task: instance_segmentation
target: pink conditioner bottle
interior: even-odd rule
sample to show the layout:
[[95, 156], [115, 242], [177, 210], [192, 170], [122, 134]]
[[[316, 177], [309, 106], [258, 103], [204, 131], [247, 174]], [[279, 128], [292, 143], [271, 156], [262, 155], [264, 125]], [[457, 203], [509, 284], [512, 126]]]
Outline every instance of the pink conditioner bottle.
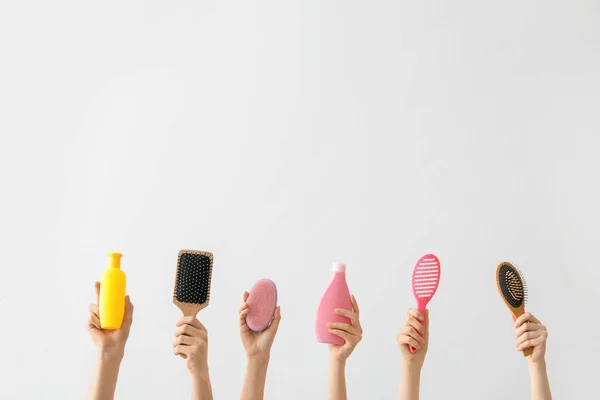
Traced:
[[350, 294], [346, 279], [346, 264], [334, 262], [333, 265], [333, 276], [325, 292], [322, 296], [317, 312], [315, 328], [318, 342], [339, 345], [345, 344], [345, 340], [340, 337], [329, 332], [328, 323], [337, 322], [352, 324], [349, 318], [339, 315], [334, 310], [341, 309], [352, 310], [352, 306]]

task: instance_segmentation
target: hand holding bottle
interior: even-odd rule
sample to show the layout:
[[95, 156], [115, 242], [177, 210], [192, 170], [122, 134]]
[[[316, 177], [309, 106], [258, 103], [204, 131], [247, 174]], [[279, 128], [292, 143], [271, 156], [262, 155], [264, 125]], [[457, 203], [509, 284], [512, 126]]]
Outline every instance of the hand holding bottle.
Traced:
[[351, 354], [357, 345], [362, 339], [363, 331], [360, 322], [360, 313], [358, 305], [354, 295], [351, 296], [352, 312], [344, 309], [335, 309], [336, 314], [346, 317], [351, 320], [351, 324], [336, 322], [326, 324], [330, 333], [339, 337], [346, 342], [342, 345], [329, 345], [331, 358], [341, 361], [345, 361]]
[[127, 295], [125, 299], [125, 311], [122, 325], [120, 329], [114, 330], [106, 330], [101, 328], [99, 313], [99, 308], [98, 304], [101, 287], [100, 282], [95, 282], [95, 290], [98, 303], [89, 305], [89, 310], [90, 316], [87, 324], [89, 333], [94, 343], [102, 353], [109, 353], [122, 356], [124, 352], [126, 342], [129, 336], [130, 330], [132, 324], [134, 307]]

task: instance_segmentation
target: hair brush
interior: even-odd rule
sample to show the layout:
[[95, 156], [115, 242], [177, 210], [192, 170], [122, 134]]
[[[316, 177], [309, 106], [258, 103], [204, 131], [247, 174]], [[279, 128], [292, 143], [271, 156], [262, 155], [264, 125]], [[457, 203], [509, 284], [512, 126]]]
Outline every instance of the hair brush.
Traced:
[[[427, 254], [420, 258], [414, 268], [412, 278], [412, 287], [414, 296], [417, 301], [419, 311], [423, 317], [423, 326], [426, 326], [426, 307], [436, 292], [439, 285], [441, 270], [441, 266], [438, 258], [432, 254]], [[417, 349], [409, 345], [409, 349], [411, 353], [416, 353]]]
[[[514, 265], [509, 262], [501, 262], [496, 269], [496, 281], [498, 290], [505, 303], [512, 313], [513, 321], [525, 313], [525, 305], [527, 301], [527, 285], [522, 274]], [[532, 354], [534, 348], [528, 348], [522, 351], [525, 357], [526, 357]]]
[[173, 299], [173, 303], [183, 312], [184, 316], [196, 316], [199, 311], [207, 307], [209, 302], [213, 263], [213, 254], [209, 252], [192, 250], [181, 250], [178, 255], [177, 268]]

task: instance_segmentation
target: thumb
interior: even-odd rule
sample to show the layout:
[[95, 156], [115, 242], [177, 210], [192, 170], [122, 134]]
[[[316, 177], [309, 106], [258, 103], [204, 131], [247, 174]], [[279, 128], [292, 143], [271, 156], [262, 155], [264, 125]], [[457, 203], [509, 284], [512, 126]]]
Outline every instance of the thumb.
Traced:
[[127, 295], [125, 298], [125, 320], [130, 321], [132, 321], [133, 317], [134, 306], [133, 305], [130, 299], [130, 296]]
[[273, 320], [270, 326], [269, 325], [269, 329], [274, 331], [276, 333], [278, 329], [281, 319], [281, 315], [280, 306], [277, 306], [275, 311]]
[[428, 343], [429, 339], [429, 322], [430, 320], [429, 315], [429, 311], [430, 310], [426, 309], [425, 334], [425, 338], [427, 341]]

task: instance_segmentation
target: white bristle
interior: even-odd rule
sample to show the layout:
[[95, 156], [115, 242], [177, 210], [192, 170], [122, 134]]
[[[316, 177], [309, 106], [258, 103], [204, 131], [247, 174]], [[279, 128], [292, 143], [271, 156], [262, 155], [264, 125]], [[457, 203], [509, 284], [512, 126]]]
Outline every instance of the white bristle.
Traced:
[[511, 263], [514, 267], [519, 275], [523, 285], [523, 295], [524, 299], [523, 303], [526, 305], [528, 301], [528, 285], [524, 275], [522, 271], [515, 263], [511, 262]]
[[420, 260], [413, 272], [414, 288], [415, 293], [419, 298], [431, 297], [435, 291], [439, 280], [440, 270], [440, 264], [433, 258], [425, 258]]

